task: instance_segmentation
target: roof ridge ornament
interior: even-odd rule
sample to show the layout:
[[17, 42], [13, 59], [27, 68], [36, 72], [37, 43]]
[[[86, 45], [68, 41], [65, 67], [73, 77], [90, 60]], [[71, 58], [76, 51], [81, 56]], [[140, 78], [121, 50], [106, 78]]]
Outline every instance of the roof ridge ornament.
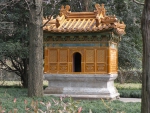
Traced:
[[104, 4], [99, 5], [101, 4], [95, 4], [96, 11], [95, 9], [94, 11], [96, 14], [96, 26], [98, 27], [102, 20], [103, 19], [106, 17], [106, 11], [104, 5]]
[[101, 4], [95, 4], [95, 9], [96, 7], [95, 13], [96, 11], [98, 15], [96, 16], [105, 17], [106, 15], [106, 10], [104, 6], [104, 4], [99, 5]]
[[65, 15], [69, 12], [70, 12], [69, 9], [70, 11], [70, 6], [68, 5], [67, 4], [64, 8], [64, 5], [62, 5], [60, 11], [60, 16]]
[[47, 22], [46, 27], [45, 25], [44, 29], [43, 27], [43, 30], [50, 32], [54, 32], [55, 33], [59, 32], [64, 33], [72, 33], [89, 32], [101, 32], [109, 30], [116, 29], [112, 32], [114, 32], [118, 35], [122, 35], [125, 34], [125, 29], [126, 25], [122, 22], [119, 21], [115, 15], [108, 15], [106, 14], [106, 10], [104, 6], [104, 4], [95, 4], [95, 8], [97, 8], [92, 12], [71, 12], [70, 10], [70, 6], [68, 5], [64, 6], [62, 5], [60, 9], [60, 14], [54, 19], [52, 19], [49, 21], [47, 23], [48, 18], [49, 17], [44, 18], [43, 20], [43, 24]]

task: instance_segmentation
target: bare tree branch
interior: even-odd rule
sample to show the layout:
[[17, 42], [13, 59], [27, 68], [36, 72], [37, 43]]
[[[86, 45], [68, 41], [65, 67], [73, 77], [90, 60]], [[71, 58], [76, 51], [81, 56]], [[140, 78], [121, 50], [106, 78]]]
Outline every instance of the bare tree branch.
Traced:
[[13, 69], [1, 60], [0, 59], [0, 63], [6, 68], [0, 68], [11, 72], [18, 71], [14, 69]]
[[[46, 21], [42, 27], [41, 25], [42, 29], [45, 25], [46, 27], [46, 24], [51, 20], [52, 16], [53, 15], [51, 14], [47, 21], [47, 22]], [[53, 12], [52, 13], [55, 11], [53, 9]]]
[[12, 63], [14, 68], [20, 72], [21, 71], [17, 63], [14, 62], [14, 58], [11, 56], [10, 55], [10, 59]]
[[59, 4], [60, 2], [57, 3], [56, 0], [53, 6], [53, 9], [49, 17], [48, 18], [47, 22], [45, 22], [43, 26], [41, 26], [42, 29], [45, 25], [46, 27], [46, 25], [51, 19], [54, 15], [53, 15], [55, 8], [55, 6]]
[[31, 13], [30, 7], [27, 0], [24, 0], [27, 5], [29, 12]]
[[144, 5], [144, 3], [141, 3], [135, 0], [132, 1], [140, 5]]

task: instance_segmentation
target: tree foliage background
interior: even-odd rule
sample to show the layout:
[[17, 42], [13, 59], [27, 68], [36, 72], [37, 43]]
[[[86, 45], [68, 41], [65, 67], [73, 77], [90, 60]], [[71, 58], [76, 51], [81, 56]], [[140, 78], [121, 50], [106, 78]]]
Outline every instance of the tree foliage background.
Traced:
[[0, 10], [1, 10], [0, 14], [2, 18], [1, 17], [0, 24], [0, 62], [2, 66], [1, 68], [15, 73], [21, 78], [22, 84], [25, 87], [27, 87], [28, 69], [28, 54], [29, 48], [28, 50], [29, 43], [28, 26], [28, 22], [29, 18], [28, 15], [28, 11], [26, 3], [23, 1], [9, 1], [1, 3], [1, 7]]
[[[111, 15], [115, 14], [120, 21], [124, 21], [126, 25], [126, 35], [123, 36], [121, 41], [119, 45], [119, 68], [120, 70], [124, 70], [141, 69], [142, 65], [142, 39], [140, 27], [141, 21], [141, 17], [143, 6], [136, 4], [131, 0], [50, 0], [50, 2], [44, 3], [43, 6], [43, 15], [46, 16], [52, 15], [55, 17], [59, 14], [59, 10], [61, 6], [61, 5], [65, 5], [67, 4], [71, 6], [71, 11], [92, 11], [96, 8], [93, 6], [97, 3], [101, 4], [105, 4], [105, 7], [107, 11], [107, 14]], [[0, 5], [0, 55], [0, 61], [2, 65], [6, 70], [15, 72], [21, 78], [23, 86], [26, 87], [28, 86], [27, 81], [28, 76], [28, 72], [29, 46], [29, 35], [28, 31], [29, 13], [28, 5], [25, 1], [19, 0], [11, 0], [7, 3], [3, 4]], [[14, 22], [12, 27], [14, 28], [10, 29], [10, 24], [8, 24], [9, 27], [6, 26], [4, 30], [3, 28], [3, 22]]]

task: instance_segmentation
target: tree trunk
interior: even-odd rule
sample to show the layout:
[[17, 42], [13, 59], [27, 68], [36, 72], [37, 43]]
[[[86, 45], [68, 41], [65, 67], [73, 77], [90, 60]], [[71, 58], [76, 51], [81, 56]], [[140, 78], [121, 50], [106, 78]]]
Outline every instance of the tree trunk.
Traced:
[[28, 88], [28, 74], [25, 74], [21, 75], [21, 81], [23, 88]]
[[89, 4], [89, 0], [81, 0], [82, 6], [82, 8], [83, 6], [82, 11], [86, 11], [86, 13], [89, 9], [88, 10]]
[[28, 70], [29, 72], [28, 68], [29, 64], [28, 66], [29, 62], [29, 59], [27, 58], [23, 58], [25, 59], [22, 59], [23, 64], [21, 64], [25, 67], [24, 68], [20, 74], [21, 76], [21, 81], [24, 88], [28, 88], [28, 75], [29, 73]]
[[142, 85], [142, 102], [141, 113], [150, 113], [150, 0], [145, 0], [145, 3], [143, 11], [142, 20], [142, 29], [143, 45], [143, 70]]
[[31, 0], [33, 1], [33, 5], [30, 6], [30, 19], [29, 30], [30, 40], [29, 44], [30, 42], [29, 62], [29, 69], [28, 86], [28, 95], [29, 97], [38, 96], [43, 96], [43, 30], [41, 26], [42, 26], [42, 18], [43, 14], [42, 5], [42, 0]]

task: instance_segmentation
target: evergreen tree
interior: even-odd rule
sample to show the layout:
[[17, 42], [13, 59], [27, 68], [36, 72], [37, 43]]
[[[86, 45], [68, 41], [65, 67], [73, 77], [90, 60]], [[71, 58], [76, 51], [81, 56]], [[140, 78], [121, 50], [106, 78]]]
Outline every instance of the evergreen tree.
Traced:
[[[2, 17], [0, 21], [1, 25], [0, 34], [0, 62], [2, 66], [2, 68], [8, 71], [16, 73], [19, 77], [20, 76], [23, 87], [28, 87], [28, 63], [29, 65], [28, 58], [28, 49], [29, 44], [28, 41], [29, 37], [28, 32], [28, 25], [29, 15], [26, 3], [22, 1], [18, 2], [13, 1], [15, 2], [9, 1], [11, 2], [3, 2], [6, 3], [2, 5], [1, 8], [0, 7]], [[6, 6], [8, 7], [5, 7]]]

